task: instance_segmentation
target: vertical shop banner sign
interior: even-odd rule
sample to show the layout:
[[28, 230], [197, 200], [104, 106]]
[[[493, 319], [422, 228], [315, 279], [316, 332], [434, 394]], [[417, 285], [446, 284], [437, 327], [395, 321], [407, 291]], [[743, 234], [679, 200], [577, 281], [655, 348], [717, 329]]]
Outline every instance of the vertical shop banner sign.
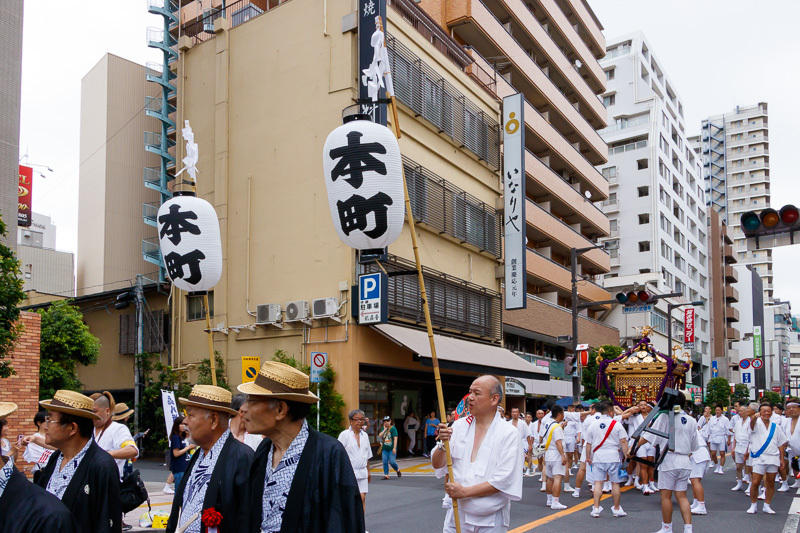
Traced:
[[762, 357], [762, 347], [761, 326], [754, 326], [753, 331], [753, 351], [754, 357], [759, 358], [757, 357]]
[[690, 350], [694, 349], [695, 343], [695, 308], [685, 308], [685, 318], [684, 322], [685, 326], [684, 337], [684, 349]]
[[[392, 418], [396, 420], [403, 420], [407, 414], [412, 411], [416, 411], [418, 400], [418, 391], [412, 390], [395, 390], [393, 394], [392, 413]], [[421, 420], [420, 414], [415, 412], [418, 420]]]
[[[386, 0], [358, 0], [358, 47], [359, 69], [359, 102], [361, 106], [361, 113], [370, 115], [375, 123], [387, 126], [387, 105], [383, 103], [373, 103], [369, 95], [370, 69], [375, 53], [372, 41], [373, 35], [377, 29], [376, 18], [380, 18], [386, 28]], [[378, 94], [380, 100], [386, 99], [386, 93], [385, 88], [380, 88]]]
[[19, 165], [18, 202], [18, 226], [28, 227], [31, 225], [32, 211], [32, 199], [33, 171], [31, 167]]
[[165, 419], [165, 423], [167, 435], [170, 435], [172, 430], [174, 420], [179, 416], [179, 412], [173, 391], [161, 389], [161, 394], [163, 411]]
[[525, 309], [527, 304], [525, 223], [526, 224], [525, 206], [524, 123], [524, 97], [520, 93], [503, 98], [503, 142], [504, 146], [503, 163], [504, 208], [503, 218], [505, 274], [505, 309]]

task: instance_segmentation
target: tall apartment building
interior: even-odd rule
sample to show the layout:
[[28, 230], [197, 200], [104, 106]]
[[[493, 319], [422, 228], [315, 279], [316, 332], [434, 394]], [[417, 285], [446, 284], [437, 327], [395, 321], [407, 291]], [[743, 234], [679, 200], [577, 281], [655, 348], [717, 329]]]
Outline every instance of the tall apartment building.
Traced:
[[143, 187], [143, 168], [159, 166], [159, 157], [142, 149], [142, 141], [146, 132], [156, 130], [158, 122], [144, 112], [145, 97], [160, 94], [157, 85], [145, 81], [145, 67], [112, 54], [106, 54], [81, 80], [80, 160], [79, 185], [77, 288], [79, 296], [131, 286], [138, 273], [158, 280], [158, 267], [144, 260], [142, 253], [142, 240], [156, 237], [155, 220], [149, 226], [142, 221], [143, 214], [153, 216], [152, 205], [159, 202], [159, 192]]
[[739, 279], [738, 270], [733, 266], [737, 263], [732, 246], [733, 242], [728, 234], [728, 228], [721, 220], [719, 215], [714, 209], [708, 209], [708, 232], [709, 240], [708, 249], [709, 265], [710, 329], [712, 361], [716, 361], [719, 375], [730, 380], [732, 372], [738, 365], [740, 360], [738, 352], [732, 348], [732, 343], [741, 339], [741, 333], [739, 329], [740, 315], [739, 311], [733, 307], [732, 303], [738, 301], [738, 294], [734, 286]]
[[[609, 162], [600, 168], [610, 184], [609, 198], [602, 206], [610, 221], [611, 272], [606, 278], [656, 274], [655, 290], [661, 294], [682, 291], [683, 297], [676, 302], [709, 301], [709, 268], [705, 196], [700, 162], [689, 144], [685, 130], [683, 103], [676, 88], [664, 71], [662, 65], [641, 31], [610, 40], [607, 44], [607, 55], [600, 62], [608, 81], [603, 99], [608, 111], [608, 126], [601, 133], [608, 146]], [[704, 382], [709, 378], [710, 360], [709, 308], [696, 306], [694, 350], [688, 350], [699, 369], [702, 361]], [[665, 304], [662, 300], [643, 322], [664, 334], [672, 322], [675, 343], [683, 348], [683, 309], [673, 310], [673, 317], [667, 317]], [[630, 328], [627, 316], [616, 308], [606, 319], [619, 328], [624, 340], [635, 334]]]
[[12, 249], [16, 247], [19, 168], [18, 169], [19, 152], [22, 52], [23, 10], [23, 2], [1, 2], [0, 7], [0, 214], [8, 232], [6, 237], [0, 237], [1, 241]]
[[[766, 352], [767, 344], [765, 333], [768, 320], [767, 314], [769, 309], [769, 319], [773, 319], [771, 307], [765, 306], [763, 280], [753, 269], [751, 265], [735, 265], [734, 269], [737, 273], [738, 280], [730, 288], [730, 294], [736, 299], [730, 302], [732, 307], [739, 313], [740, 320], [737, 327], [741, 333], [740, 339], [731, 342], [730, 358], [728, 372], [730, 384], [746, 384], [753, 389], [757, 388], [762, 391], [770, 387], [771, 362], [768, 358], [764, 358], [765, 365], [760, 370], [755, 370], [751, 367], [747, 369], [741, 369], [738, 365], [738, 361], [755, 357], [760, 353], [762, 358]], [[760, 343], [757, 342], [756, 327], [761, 329]], [[752, 397], [757, 398], [753, 393]]]
[[770, 174], [768, 104], [762, 102], [751, 106], [738, 106], [731, 112], [712, 116], [703, 120], [700, 141], [708, 205], [720, 214], [721, 219], [727, 224], [739, 264], [753, 265], [754, 270], [764, 279], [764, 302], [771, 302], [773, 297], [772, 249], [747, 251], [746, 240], [740, 226], [741, 213], [753, 210], [759, 211], [770, 206]]
[[[441, 0], [424, 0], [419, 4], [467, 50], [477, 64], [496, 81], [496, 93], [501, 97], [520, 92], [525, 96], [527, 197], [527, 309], [504, 312], [505, 344], [527, 359], [549, 366], [553, 375], [564, 377], [563, 360], [571, 351], [571, 344], [558, 342], [558, 336], [571, 335], [571, 293], [570, 260], [571, 248], [590, 248], [609, 232], [608, 218], [593, 204], [608, 197], [608, 182], [594, 167], [607, 161], [607, 147], [596, 130], [605, 126], [606, 112], [598, 96], [605, 90], [606, 77], [597, 60], [605, 55], [605, 41], [600, 24], [586, 2], [545, 0], [526, 2], [520, 0], [448, 2]], [[597, 282], [609, 269], [609, 257], [605, 251], [596, 248], [578, 257], [579, 303], [590, 303], [609, 299], [609, 294]], [[579, 322], [579, 342], [594, 346], [617, 342], [617, 332], [597, 320], [608, 306], [596, 305], [583, 312]], [[553, 384], [552, 395], [571, 395], [570, 385], [568, 380]]]
[[767, 387], [776, 392], [787, 395], [790, 384], [790, 355], [792, 340], [790, 335], [794, 325], [792, 319], [790, 302], [774, 298], [774, 301], [765, 305], [764, 310], [764, 359], [766, 371], [766, 379]]

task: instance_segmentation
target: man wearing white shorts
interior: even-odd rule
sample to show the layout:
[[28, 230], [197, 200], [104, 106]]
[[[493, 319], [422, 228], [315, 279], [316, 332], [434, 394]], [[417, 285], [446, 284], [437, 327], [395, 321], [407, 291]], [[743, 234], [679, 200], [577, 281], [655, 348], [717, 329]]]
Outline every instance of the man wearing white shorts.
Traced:
[[[800, 399], [792, 397], [787, 400], [785, 412], [786, 416], [785, 422], [783, 428], [784, 432], [789, 440], [787, 448], [791, 449], [789, 457], [800, 455], [800, 424], [797, 423], [800, 421]], [[797, 488], [800, 486], [797, 481], [789, 488]]]
[[621, 422], [612, 418], [614, 411], [613, 404], [604, 400], [596, 410], [603, 415], [590, 427], [587, 442], [593, 443], [586, 446], [586, 463], [592, 467], [594, 483], [594, 506], [591, 513], [591, 517], [599, 517], [603, 509], [600, 505], [600, 499], [603, 493], [603, 483], [607, 475], [612, 485], [612, 498], [613, 502], [612, 513], [614, 517], [622, 517], [627, 516], [620, 504], [620, 452], [627, 456], [628, 450], [627, 434]]
[[361, 496], [363, 508], [366, 516], [365, 498], [368, 491], [368, 485], [371, 480], [371, 475], [368, 466], [368, 461], [373, 456], [369, 440], [369, 436], [363, 428], [367, 421], [364, 412], [358, 409], [353, 409], [348, 415], [350, 427], [341, 432], [338, 439], [343, 445], [352, 465]]
[[589, 435], [589, 428], [601, 418], [601, 414], [596, 411], [597, 403], [591, 405], [589, 411], [579, 414], [588, 414], [581, 425], [581, 438], [583, 442], [578, 471], [576, 475], [576, 484], [572, 496], [576, 498], [580, 497], [580, 488], [585, 479], [591, 485], [593, 485], [592, 471], [591, 467], [587, 467], [586, 460], [586, 451], [592, 444], [587, 440]]
[[[571, 492], [574, 490], [569, 484], [570, 476], [570, 469], [572, 468], [573, 462], [577, 463], [578, 455], [576, 452], [577, 441], [577, 437], [580, 431], [580, 422], [567, 420], [564, 430], [564, 449], [567, 459], [564, 490]], [[570, 405], [567, 412], [563, 416], [571, 415], [580, 417], [580, 413], [576, 413], [574, 405]]]
[[523, 473], [525, 469], [524, 464], [525, 458], [528, 454], [528, 450], [529, 428], [524, 419], [520, 415], [520, 410], [515, 407], [511, 409], [511, 423], [517, 430], [520, 441], [520, 450], [523, 456]]
[[[636, 488], [641, 490], [644, 495], [649, 495], [659, 491], [653, 479], [654, 468], [639, 462], [639, 478], [641, 482]], [[645, 441], [643, 445], [638, 448], [636, 454], [637, 457], [646, 459], [651, 462], [655, 462], [656, 448], [652, 443]], [[643, 423], [644, 419], [649, 415], [653, 408], [652, 404], [645, 402], [640, 402], [639, 406], [641, 419], [638, 424]]]
[[737, 484], [730, 490], [737, 491], [742, 489], [746, 474], [745, 467], [750, 436], [750, 409], [745, 405], [739, 405], [738, 412], [739, 416], [735, 420], [731, 420], [731, 428], [733, 432], [733, 446], [734, 458], [736, 466], [736, 472]]
[[691, 456], [692, 464], [692, 469], [689, 477], [692, 488], [692, 492], [694, 500], [691, 506], [691, 510], [692, 514], [703, 515], [707, 514], [704, 497], [704, 489], [701, 481], [705, 473], [710, 462], [710, 456], [707, 443], [703, 429], [698, 427], [698, 450], [694, 451]]
[[784, 455], [788, 439], [782, 429], [776, 424], [770, 420], [773, 414], [771, 403], [765, 402], [760, 405], [758, 414], [752, 413], [751, 418], [750, 454], [753, 460], [753, 467], [751, 491], [750, 495], [751, 505], [746, 513], [753, 514], [757, 512], [757, 506], [758, 488], [763, 477], [766, 486], [765, 499], [762, 510], [768, 514], [776, 514], [770, 505], [775, 491], [775, 477], [779, 469], [786, 468]]
[[562, 510], [567, 508], [567, 506], [559, 502], [563, 477], [566, 469], [567, 459], [563, 444], [564, 442], [564, 431], [561, 425], [564, 417], [563, 408], [557, 405], [551, 411], [553, 419], [550, 424], [550, 428], [544, 438], [544, 442], [548, 444], [545, 454], [545, 466], [547, 501], [549, 507], [554, 510]]
[[[691, 533], [692, 529], [691, 520], [691, 508], [686, 493], [690, 474], [692, 469], [691, 454], [699, 449], [697, 425], [695, 420], [685, 412], [681, 411], [674, 415], [675, 445], [674, 451], [668, 451], [658, 468], [659, 472], [658, 487], [661, 495], [662, 527], [658, 533], [671, 533], [673, 508], [672, 496], [674, 492], [684, 523], [684, 533]], [[656, 418], [652, 429], [667, 433], [669, 429], [669, 416], [665, 413]], [[658, 444], [663, 448], [668, 445], [668, 440], [645, 432], [640, 438], [640, 442], [652, 440], [652, 444]], [[686, 402], [684, 394], [679, 394], [676, 405], [683, 410]]]
[[[709, 447], [710, 451], [711, 461], [717, 465], [715, 472], [720, 475], [724, 474], [724, 466], [726, 458], [727, 444], [729, 435], [728, 426], [729, 420], [723, 415], [723, 408], [720, 404], [715, 407], [715, 415], [710, 418], [708, 422], [710, 438], [710, 443]], [[717, 453], [719, 453], [719, 459], [717, 459]]]

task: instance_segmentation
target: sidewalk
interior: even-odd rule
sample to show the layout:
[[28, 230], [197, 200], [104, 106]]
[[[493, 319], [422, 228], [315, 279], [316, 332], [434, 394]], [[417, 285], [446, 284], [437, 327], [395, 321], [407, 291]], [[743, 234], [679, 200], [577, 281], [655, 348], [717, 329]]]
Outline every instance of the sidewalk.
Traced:
[[[414, 456], [397, 459], [396, 462], [400, 470], [403, 475], [420, 476], [434, 476], [434, 471], [430, 459], [422, 456]], [[383, 475], [383, 468], [382, 460], [379, 456], [369, 461], [370, 471], [373, 475]], [[390, 476], [394, 476], [394, 470], [390, 467]]]
[[[156, 482], [144, 481], [149, 495], [152, 512], [160, 510], [169, 513], [172, 505], [173, 495], [163, 493], [164, 482]], [[148, 511], [147, 502], [138, 508], [128, 513], [124, 516], [124, 523], [134, 526], [130, 531], [164, 531], [159, 529], [143, 528], [138, 527], [140, 516]]]

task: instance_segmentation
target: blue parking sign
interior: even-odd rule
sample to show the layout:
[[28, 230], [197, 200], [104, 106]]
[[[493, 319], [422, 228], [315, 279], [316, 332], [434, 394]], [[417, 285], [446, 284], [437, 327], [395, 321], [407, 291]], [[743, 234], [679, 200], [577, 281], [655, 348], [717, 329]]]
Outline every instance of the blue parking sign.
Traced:
[[372, 324], [385, 323], [388, 318], [388, 275], [378, 272], [359, 276], [358, 293], [358, 302], [357, 315], [359, 324]]

